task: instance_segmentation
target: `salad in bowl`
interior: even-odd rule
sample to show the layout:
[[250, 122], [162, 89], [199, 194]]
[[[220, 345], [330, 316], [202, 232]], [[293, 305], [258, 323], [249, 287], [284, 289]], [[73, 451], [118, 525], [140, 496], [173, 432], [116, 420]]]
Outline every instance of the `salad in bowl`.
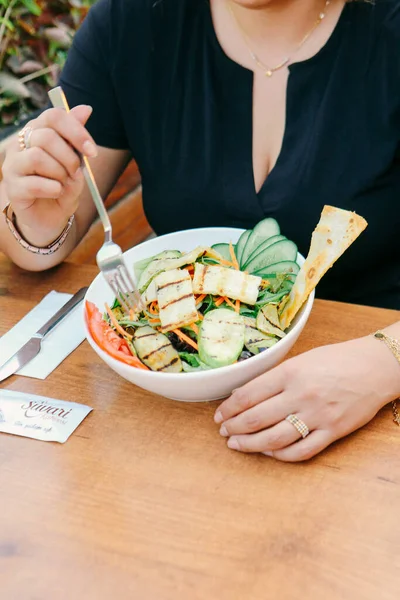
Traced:
[[[326, 206], [313, 235], [309, 254], [306, 260], [299, 255], [295, 243], [282, 235], [278, 223], [272, 218], [264, 219], [251, 230], [244, 231], [226, 228], [211, 228], [179, 232], [151, 240], [125, 253], [125, 261], [132, 267], [143, 304], [135, 311], [125, 312], [118, 298], [113, 298], [98, 276], [88, 291], [86, 301], [86, 324], [88, 340], [96, 351], [112, 368], [137, 385], [176, 399], [203, 400], [222, 397], [246, 381], [278, 363], [291, 348], [304, 326], [311, 308], [315, 286], [326, 271], [365, 228], [366, 221], [354, 213]], [[196, 389], [188, 390], [188, 383], [194, 379], [203, 383]]]

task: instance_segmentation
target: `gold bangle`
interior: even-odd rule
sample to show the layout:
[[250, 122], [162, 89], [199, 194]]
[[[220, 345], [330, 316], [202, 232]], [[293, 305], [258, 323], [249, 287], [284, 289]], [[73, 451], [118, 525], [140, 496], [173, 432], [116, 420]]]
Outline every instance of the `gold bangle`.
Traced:
[[64, 229], [58, 237], [50, 244], [45, 247], [38, 247], [31, 244], [24, 239], [18, 230], [15, 220], [15, 216], [12, 209], [11, 204], [7, 204], [3, 211], [4, 216], [8, 227], [14, 237], [23, 248], [35, 254], [44, 255], [49, 255], [54, 253], [62, 246], [66, 239], [74, 221], [74, 214], [70, 217]]
[[[400, 343], [396, 339], [392, 338], [381, 331], [374, 332], [374, 337], [384, 342], [391, 351], [395, 358], [400, 364]], [[397, 405], [397, 400], [394, 400], [392, 403], [393, 421], [400, 427], [400, 416]]]

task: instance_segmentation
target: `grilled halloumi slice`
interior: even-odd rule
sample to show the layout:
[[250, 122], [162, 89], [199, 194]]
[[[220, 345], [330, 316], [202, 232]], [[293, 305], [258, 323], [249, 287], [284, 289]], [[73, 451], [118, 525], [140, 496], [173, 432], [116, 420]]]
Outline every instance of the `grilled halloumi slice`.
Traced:
[[177, 257], [157, 258], [157, 260], [153, 260], [143, 272], [139, 279], [138, 286], [139, 289], [145, 288], [149, 281], [156, 273], [174, 269], [177, 269], [187, 265], [192, 264], [200, 257], [204, 255], [214, 258], [221, 257], [213, 249], [205, 246], [199, 246], [189, 252]]
[[162, 273], [155, 278], [156, 293], [159, 309], [159, 313], [161, 324], [161, 328], [163, 332], [169, 331], [193, 323], [198, 320], [195, 298], [193, 293], [192, 282], [190, 275], [186, 270], [174, 269]]
[[257, 276], [247, 274], [243, 272], [225, 267], [204, 265], [196, 262], [193, 283], [194, 294], [208, 294], [225, 296], [231, 299], [237, 299], [249, 305], [253, 305], [256, 303], [262, 278]]
[[178, 372], [182, 371], [182, 363], [178, 353], [172, 345], [167, 336], [155, 330], [149, 326], [143, 326], [136, 330], [133, 343], [138, 356], [146, 366], [148, 366], [152, 371], [173, 372]]

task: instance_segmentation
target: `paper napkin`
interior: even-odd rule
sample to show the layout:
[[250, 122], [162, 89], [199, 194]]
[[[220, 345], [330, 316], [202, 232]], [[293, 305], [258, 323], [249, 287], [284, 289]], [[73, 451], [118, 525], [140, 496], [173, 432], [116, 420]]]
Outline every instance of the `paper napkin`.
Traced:
[[[18, 375], [40, 379], [44, 379], [74, 350], [81, 344], [85, 337], [83, 321], [82, 304], [81, 302], [66, 318], [49, 333], [43, 341], [40, 353], [19, 371]], [[73, 295], [52, 291], [18, 323], [9, 331], [0, 338], [0, 365], [6, 361], [26, 343], [34, 333], [50, 319]]]

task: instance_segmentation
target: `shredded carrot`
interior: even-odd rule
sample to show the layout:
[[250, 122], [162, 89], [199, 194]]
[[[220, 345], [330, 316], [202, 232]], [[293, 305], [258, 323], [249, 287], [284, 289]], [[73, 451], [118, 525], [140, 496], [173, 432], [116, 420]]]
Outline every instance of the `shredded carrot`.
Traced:
[[223, 297], [219, 297], [218, 300], [215, 301], [215, 306], [219, 307], [225, 300], [225, 298]]
[[232, 262], [228, 261], [224, 259], [218, 259], [218, 262], [222, 265], [226, 266], [231, 267], [233, 266]]
[[262, 279], [262, 282], [261, 282], [263, 286], [268, 287], [270, 285], [270, 281], [265, 279]]
[[190, 326], [192, 330], [193, 330], [196, 335], [200, 334], [199, 333], [199, 330], [196, 324], [197, 323], [192, 323]]
[[201, 301], [202, 303], [205, 298], [206, 298], [206, 294], [201, 294], [203, 295], [198, 296], [196, 300], [196, 304], [200, 303]]
[[203, 321], [204, 317], [200, 312], [198, 315], [200, 321]]
[[116, 318], [108, 304], [105, 304], [106, 311], [115, 330], [122, 335], [122, 336], [131, 340], [133, 339], [133, 336], [127, 333], [119, 324]]
[[181, 340], [185, 342], [191, 346], [196, 350], [198, 350], [198, 346], [197, 345], [190, 337], [186, 335], [178, 329], [173, 329], [175, 330], [172, 330]]
[[152, 323], [160, 323], [160, 319], [158, 318], [149, 318], [148, 321]]
[[194, 267], [193, 264], [191, 264], [185, 267], [184, 268], [189, 271], [194, 271]]
[[132, 320], [133, 322], [134, 318], [134, 311], [131, 309], [129, 312], [129, 316], [130, 320]]
[[224, 301], [230, 306], [235, 309], [236, 309], [235, 305], [228, 297], [224, 297]]
[[232, 242], [230, 242], [229, 245], [229, 250], [232, 261], [232, 264], [235, 269], [238, 270], [240, 269], [235, 253]]
[[235, 305], [235, 310], [238, 314], [240, 311], [240, 301], [241, 300], [237, 299]]
[[152, 301], [149, 307], [149, 309], [150, 313], [154, 314], [158, 314], [158, 305], [157, 301]]

